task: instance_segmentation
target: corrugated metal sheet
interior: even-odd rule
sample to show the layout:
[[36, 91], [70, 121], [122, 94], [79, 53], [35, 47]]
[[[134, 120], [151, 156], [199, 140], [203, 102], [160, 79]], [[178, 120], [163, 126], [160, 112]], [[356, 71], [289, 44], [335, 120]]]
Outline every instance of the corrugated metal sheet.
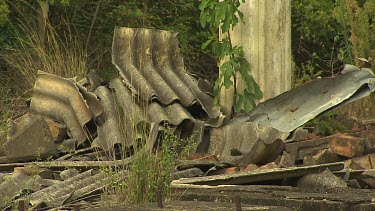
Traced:
[[[74, 81], [45, 73], [39, 72], [31, 102], [30, 111], [66, 124], [70, 136], [75, 139], [81, 144], [90, 137], [95, 137], [91, 147], [98, 147], [107, 151], [111, 150], [117, 144], [127, 147], [132, 146], [134, 141], [139, 139], [151, 141], [151, 136], [156, 140], [155, 130], [163, 130], [164, 123], [168, 123], [179, 136], [186, 137], [196, 129], [203, 133], [204, 125], [216, 127], [221, 125], [224, 118], [219, 107], [214, 106], [212, 96], [199, 89], [197, 81], [185, 71], [182, 58], [179, 54], [178, 43], [175, 33], [165, 31], [142, 29], [116, 28], [113, 41], [113, 62], [119, 71], [120, 77], [115, 78], [108, 86], [98, 86], [94, 92], [88, 92], [84, 86]], [[86, 124], [91, 120], [95, 120], [98, 134], [87, 134]], [[90, 80], [86, 80], [86, 85], [90, 87]], [[150, 124], [154, 124], [152, 132]], [[96, 87], [95, 83], [91, 88]], [[202, 137], [201, 133], [198, 137]]]
[[40, 71], [38, 71], [38, 76], [34, 88], [29, 111], [31, 113], [39, 114], [65, 124], [67, 126], [69, 135], [77, 140], [79, 144], [83, 143], [87, 138], [84, 127], [92, 118], [100, 115], [103, 111], [103, 109], [94, 95], [85, 91], [83, 87], [78, 87], [74, 81]]
[[149, 102], [155, 100], [159, 101], [162, 105], [169, 105], [178, 102], [185, 108], [195, 105], [201, 106], [206, 112], [208, 119], [218, 119], [217, 126], [221, 125], [222, 119], [220, 109], [213, 104], [213, 98], [199, 89], [196, 80], [191, 76], [187, 74], [183, 64], [183, 60], [179, 53], [178, 41], [176, 37], [176, 33], [166, 31], [146, 29], [135, 29], [131, 28], [117, 27], [114, 32], [112, 51], [112, 62], [116, 66], [128, 87], [132, 87], [132, 92], [145, 102]]
[[230, 124], [235, 124], [242, 123], [247, 121], [255, 123], [261, 123], [283, 132], [290, 132], [294, 130], [318, 115], [329, 110], [346, 103], [352, 102], [368, 95], [374, 91], [375, 76], [371, 70], [365, 68], [359, 71], [355, 71], [332, 78], [317, 79], [278, 96], [268, 100], [260, 104], [247, 115], [241, 116], [232, 120]]

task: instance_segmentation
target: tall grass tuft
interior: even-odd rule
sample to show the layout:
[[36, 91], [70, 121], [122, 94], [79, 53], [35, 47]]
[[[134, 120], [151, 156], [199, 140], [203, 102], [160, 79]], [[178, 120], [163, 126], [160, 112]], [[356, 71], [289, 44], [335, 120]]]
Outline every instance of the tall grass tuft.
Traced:
[[[17, 80], [21, 82], [23, 81], [28, 88], [31, 88], [34, 84], [38, 70], [40, 70], [64, 77], [84, 77], [87, 69], [86, 63], [86, 59], [83, 46], [74, 35], [67, 22], [66, 24], [68, 29], [59, 35], [53, 26], [45, 19], [44, 29], [42, 30], [23, 16], [21, 11], [18, 11], [21, 18], [16, 23], [12, 23], [15, 41], [13, 47], [0, 51], [0, 57], [7, 65], [10, 69], [19, 74], [23, 78], [17, 78]], [[36, 19], [39, 17], [33, 17]]]

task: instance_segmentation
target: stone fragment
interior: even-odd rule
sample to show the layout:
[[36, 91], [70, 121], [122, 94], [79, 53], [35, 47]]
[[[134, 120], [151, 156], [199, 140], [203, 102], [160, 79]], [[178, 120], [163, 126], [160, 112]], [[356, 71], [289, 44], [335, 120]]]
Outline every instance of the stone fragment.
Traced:
[[300, 178], [297, 183], [297, 187], [303, 188], [307, 188], [309, 189], [314, 188], [326, 190], [340, 188], [346, 188], [347, 184], [341, 179], [333, 174], [332, 173], [332, 172], [328, 169], [321, 173], [313, 174], [306, 175]]
[[49, 119], [45, 119], [48, 125], [51, 132], [53, 138], [56, 143], [61, 143], [67, 136], [67, 129], [65, 125], [59, 123]]
[[6, 155], [9, 159], [14, 162], [23, 161], [30, 161], [38, 159], [44, 159], [50, 157], [58, 157], [58, 151], [55, 145], [52, 135], [46, 122], [41, 116], [35, 115], [27, 114], [21, 118], [19, 122], [17, 122], [17, 132], [12, 136], [4, 143], [4, 147]]
[[288, 153], [284, 151], [283, 154], [278, 157], [274, 162], [279, 168], [288, 167], [293, 167], [294, 165], [294, 160], [292, 160], [292, 159], [289, 153]]
[[374, 169], [375, 165], [375, 163], [370, 162], [373, 161], [374, 161], [375, 157], [375, 153], [371, 154], [355, 158], [352, 159], [352, 161], [353, 161], [363, 168], [366, 169]]
[[341, 160], [339, 156], [328, 149], [324, 149], [316, 155], [312, 156], [306, 156], [303, 161], [303, 165], [315, 165], [327, 163], [331, 163], [338, 162]]
[[362, 155], [364, 150], [364, 139], [362, 138], [347, 135], [343, 134], [338, 134], [330, 137], [330, 142], [329, 149], [336, 154], [350, 158], [357, 157]]

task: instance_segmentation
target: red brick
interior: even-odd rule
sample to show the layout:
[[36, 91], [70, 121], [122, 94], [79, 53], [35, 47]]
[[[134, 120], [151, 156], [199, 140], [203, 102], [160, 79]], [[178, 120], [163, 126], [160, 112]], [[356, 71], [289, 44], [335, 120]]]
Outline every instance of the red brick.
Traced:
[[273, 162], [266, 164], [262, 166], [255, 170], [262, 170], [271, 169], [278, 168], [277, 164]]
[[359, 137], [356, 137], [342, 134], [338, 134], [330, 137], [330, 142], [329, 149], [333, 152], [339, 155], [351, 158], [357, 157], [362, 155], [364, 150], [364, 139]]
[[240, 170], [244, 172], [247, 171], [252, 171], [259, 168], [256, 164], [249, 164], [242, 170]]

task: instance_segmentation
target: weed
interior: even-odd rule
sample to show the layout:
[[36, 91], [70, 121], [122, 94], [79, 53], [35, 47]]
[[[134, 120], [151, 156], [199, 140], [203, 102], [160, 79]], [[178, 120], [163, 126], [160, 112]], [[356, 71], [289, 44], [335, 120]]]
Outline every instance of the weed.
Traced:
[[[19, 80], [20, 81], [25, 81], [25, 86], [30, 89], [34, 84], [38, 70], [42, 70], [46, 72], [65, 77], [84, 77], [86, 73], [86, 59], [82, 45], [77, 40], [73, 35], [73, 33], [70, 29], [61, 36], [58, 34], [48, 21], [45, 22], [42, 36], [41, 31], [34, 27], [22, 13], [21, 11], [18, 11], [20, 18], [16, 24], [12, 25], [16, 41], [17, 44], [5, 50], [1, 51], [0, 58], [5, 61], [9, 68], [13, 70], [25, 80]], [[31, 5], [28, 6], [32, 9]]]

